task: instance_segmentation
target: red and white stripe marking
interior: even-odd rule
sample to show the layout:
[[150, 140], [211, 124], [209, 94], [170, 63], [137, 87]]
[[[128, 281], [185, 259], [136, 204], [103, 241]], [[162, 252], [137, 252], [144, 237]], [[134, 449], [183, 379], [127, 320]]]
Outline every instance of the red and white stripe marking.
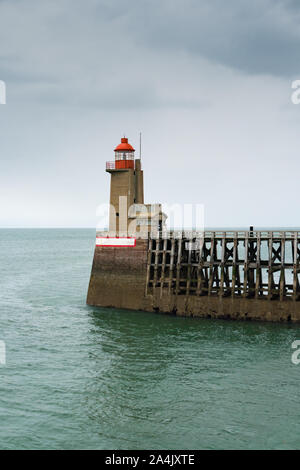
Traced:
[[136, 245], [136, 238], [126, 237], [96, 237], [96, 246], [117, 247], [135, 247]]

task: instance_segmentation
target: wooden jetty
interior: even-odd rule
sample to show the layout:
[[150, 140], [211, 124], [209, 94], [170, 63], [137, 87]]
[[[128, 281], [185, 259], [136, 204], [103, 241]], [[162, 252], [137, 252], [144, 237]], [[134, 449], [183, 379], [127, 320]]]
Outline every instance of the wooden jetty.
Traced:
[[158, 287], [162, 290], [167, 287], [169, 294], [184, 295], [259, 298], [278, 299], [282, 301], [288, 299], [299, 300], [300, 294], [299, 280], [300, 270], [300, 231], [208, 231], [193, 234], [181, 236], [180, 232], [172, 232], [165, 236], [161, 233], [149, 238], [147, 269], [146, 294], [153, 293], [153, 289]]

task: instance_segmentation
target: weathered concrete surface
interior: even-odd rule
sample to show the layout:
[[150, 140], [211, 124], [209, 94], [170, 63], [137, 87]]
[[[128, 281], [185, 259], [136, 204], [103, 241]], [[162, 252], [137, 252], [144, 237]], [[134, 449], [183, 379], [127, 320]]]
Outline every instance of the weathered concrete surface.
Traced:
[[250, 299], [238, 297], [204, 296], [189, 295], [191, 296], [169, 294], [168, 289], [154, 288], [154, 295], [146, 295], [146, 283], [148, 240], [137, 240], [137, 247], [96, 247], [87, 299], [87, 304], [94, 306], [110, 307], [168, 313], [180, 316], [246, 320], [275, 321], [275, 322], [286, 321], [300, 322], [300, 302], [294, 301], [290, 299], [285, 301], [262, 299]]
[[[129, 208], [134, 204], [144, 204], [143, 183], [143, 174], [139, 160], [135, 160], [136, 168], [138, 169], [117, 169], [119, 170], [111, 169], [107, 170], [111, 175], [110, 198], [110, 219], [109, 230], [118, 233], [124, 231], [126, 231], [129, 224], [128, 213]], [[120, 197], [126, 198], [125, 207], [120, 207]]]
[[134, 309], [145, 309], [147, 300], [145, 297], [146, 275], [148, 240], [137, 240], [136, 247], [102, 247], [96, 246], [88, 292], [87, 301], [87, 305]]
[[154, 296], [152, 296], [152, 309], [155, 310], [172, 313], [181, 316], [229, 319], [246, 320], [274, 321], [276, 322], [287, 321], [300, 322], [300, 302], [296, 302], [292, 300], [281, 301], [277, 300], [238, 298], [211, 296], [181, 296], [169, 295], [167, 290], [160, 295], [160, 289], [155, 289]]

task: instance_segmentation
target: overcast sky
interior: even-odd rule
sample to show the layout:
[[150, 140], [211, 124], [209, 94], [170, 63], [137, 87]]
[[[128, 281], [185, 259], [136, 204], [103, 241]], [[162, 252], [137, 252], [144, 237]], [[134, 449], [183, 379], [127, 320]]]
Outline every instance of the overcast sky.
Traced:
[[291, 0], [134, 0], [0, 0], [0, 79], [7, 83], [7, 105], [0, 105], [0, 227], [96, 227], [96, 207], [109, 199], [109, 176], [105, 171], [105, 161], [114, 159], [113, 150], [123, 134], [138, 149], [139, 131], [143, 133], [143, 155], [145, 202], [204, 203], [206, 226], [299, 226], [300, 126], [300, 106], [291, 103], [292, 81], [300, 78], [300, 1]]

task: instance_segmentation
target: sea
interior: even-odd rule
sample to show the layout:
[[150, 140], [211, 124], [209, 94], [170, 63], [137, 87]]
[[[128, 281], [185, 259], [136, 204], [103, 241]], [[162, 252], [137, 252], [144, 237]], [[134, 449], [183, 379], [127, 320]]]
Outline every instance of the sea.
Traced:
[[181, 318], [157, 313], [92, 307], [85, 305], [95, 243], [95, 229], [0, 229], [0, 354], [0, 431], [0, 449], [159, 449], [300, 449], [300, 365], [292, 361], [293, 343], [300, 339], [300, 325], [188, 318]]

